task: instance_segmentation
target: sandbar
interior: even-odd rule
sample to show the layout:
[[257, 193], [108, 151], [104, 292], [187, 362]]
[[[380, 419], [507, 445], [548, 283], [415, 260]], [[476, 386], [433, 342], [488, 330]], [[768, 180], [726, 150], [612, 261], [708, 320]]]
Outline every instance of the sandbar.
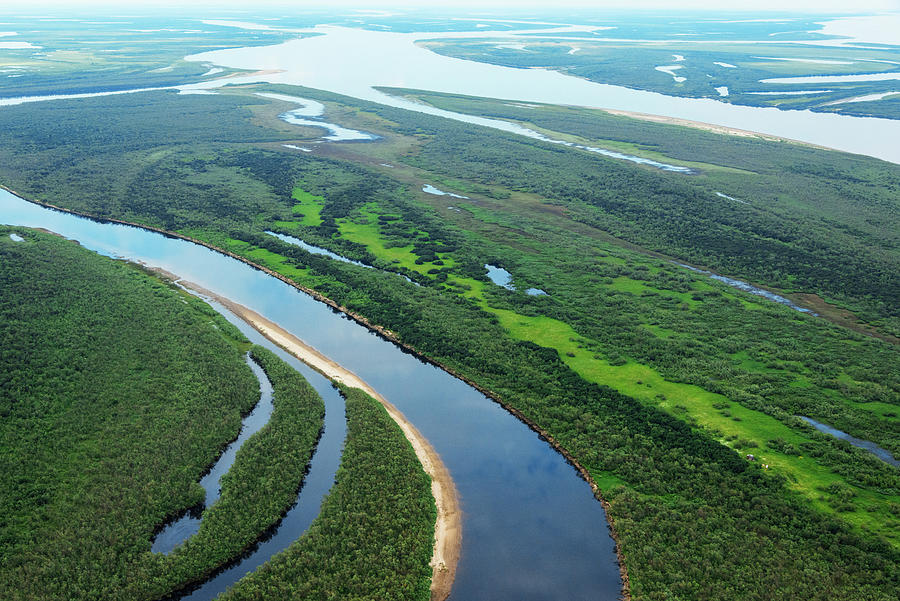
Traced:
[[396, 407], [356, 374], [333, 361], [300, 339], [254, 311], [191, 282], [180, 280], [179, 284], [219, 303], [253, 327], [268, 339], [328, 378], [348, 386], [361, 389], [383, 405], [392, 419], [397, 423], [412, 446], [425, 471], [432, 479], [432, 493], [436, 503], [437, 513], [435, 528], [433, 554], [430, 564], [433, 571], [431, 587], [431, 601], [444, 601], [450, 594], [460, 554], [462, 527], [458, 494], [449, 472], [436, 451], [428, 441]]

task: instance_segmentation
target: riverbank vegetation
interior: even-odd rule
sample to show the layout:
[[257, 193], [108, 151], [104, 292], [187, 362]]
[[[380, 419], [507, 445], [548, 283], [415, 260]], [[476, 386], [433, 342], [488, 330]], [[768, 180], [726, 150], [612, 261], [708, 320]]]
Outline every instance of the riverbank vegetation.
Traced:
[[[61, 238], [28, 230], [4, 228], [0, 235], [0, 333], [3, 343], [2, 413], [3, 468], [0, 576], [0, 595], [5, 599], [70, 599], [97, 596], [107, 599], [156, 599], [199, 580], [240, 554], [276, 523], [295, 498], [322, 427], [324, 403], [300, 375], [264, 348], [252, 347], [252, 356], [263, 368], [274, 386], [273, 412], [268, 424], [241, 447], [234, 464], [221, 481], [221, 498], [203, 512], [200, 531], [167, 556], [149, 552], [153, 532], [165, 519], [203, 501], [203, 491], [196, 482], [229, 440], [236, 437], [242, 417], [259, 398], [258, 384], [241, 357], [249, 345], [243, 335], [210, 307], [131, 266], [95, 255]], [[12, 242], [8, 231], [17, 231], [25, 241]]]
[[[404, 343], [474, 381], [545, 429], [589, 470], [610, 502], [635, 598], [805, 598], [890, 599], [898, 585], [900, 487], [896, 470], [848, 444], [818, 433], [795, 416], [804, 414], [892, 450], [900, 450], [898, 347], [737, 290], [671, 262], [685, 260], [781, 289], [816, 293], [856, 310], [885, 335], [896, 331], [896, 203], [897, 167], [875, 160], [801, 147], [650, 124], [576, 109], [537, 110], [528, 122], [563, 135], [630, 146], [635, 153], [699, 166], [699, 176], [665, 173], [537, 141], [306, 89], [268, 87], [323, 101], [342, 123], [384, 136], [378, 144], [317, 144], [313, 153], [290, 152], [277, 142], [303, 138], [275, 118], [278, 112], [244, 91], [188, 99], [164, 92], [80, 101], [78, 106], [25, 106], [1, 112], [0, 179], [26, 196], [107, 217], [123, 218], [190, 234], [276, 270], [395, 333]], [[314, 255], [265, 233], [278, 230], [379, 268], [368, 269]], [[78, 145], [80, 112], [101, 108], [113, 124], [95, 143]], [[518, 290], [541, 288], [548, 296], [531, 296], [494, 285], [485, 277], [485, 262], [506, 268]], [[433, 95], [424, 99], [464, 110], [500, 111], [495, 102]], [[469, 199], [423, 193], [426, 182]], [[129, 134], [148, 122], [137, 148]], [[854, 210], [841, 209], [841, 199], [852, 198]]]
[[323, 426], [324, 404], [319, 396], [300, 374], [266, 349], [255, 345], [251, 350], [251, 357], [262, 367], [273, 386], [273, 412], [267, 424], [245, 442], [238, 452], [233, 465], [220, 481], [221, 497], [203, 512], [199, 531], [167, 556], [153, 555], [152, 559], [145, 558], [146, 565], [134, 567], [135, 571], [122, 591], [115, 593], [125, 599], [157, 599], [190, 583], [201, 582], [216, 569], [236, 558], [272, 528], [295, 501]]
[[428, 600], [431, 577], [430, 561], [436, 515], [430, 480], [423, 470], [409, 442], [379, 403], [358, 389], [344, 387], [348, 430], [344, 450], [333, 488], [323, 503], [320, 514], [301, 538], [254, 573], [238, 582], [223, 598], [229, 601], [278, 599], [367, 599]]
[[134, 267], [97, 256], [61, 238], [28, 230], [15, 229], [26, 241], [12, 243], [5, 227], [0, 239], [0, 300], [2, 432], [2, 528], [0, 596], [6, 599], [81, 598], [100, 587], [115, 587], [139, 557], [149, 555], [150, 537], [163, 518], [203, 498], [196, 481], [228, 440], [236, 436], [242, 414], [250, 409], [258, 397], [258, 383], [243, 360], [244, 336], [200, 302], [186, 297]]

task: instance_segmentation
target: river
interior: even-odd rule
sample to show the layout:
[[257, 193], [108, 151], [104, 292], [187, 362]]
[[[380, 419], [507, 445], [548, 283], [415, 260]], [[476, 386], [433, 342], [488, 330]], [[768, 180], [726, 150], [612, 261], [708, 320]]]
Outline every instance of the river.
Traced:
[[[621, 578], [603, 508], [575, 470], [539, 436], [483, 394], [445, 372], [422, 361], [298, 290], [241, 262], [192, 243], [133, 227], [99, 222], [40, 207], [0, 189], [0, 223], [50, 229], [99, 253], [160, 267], [260, 313], [363, 378], [398, 407], [438, 451], [456, 483], [464, 516], [462, 552], [451, 600], [618, 599], [621, 592]], [[326, 407], [326, 433], [334, 418], [332, 406]]]
[[263, 369], [247, 355], [245, 359], [258, 381], [260, 388], [260, 398], [250, 413], [243, 418], [238, 437], [227, 446], [219, 457], [199, 481], [200, 486], [206, 491], [203, 506], [192, 510], [167, 524], [156, 536], [151, 547], [152, 551], [167, 554], [199, 531], [201, 521], [200, 512], [212, 506], [220, 497], [220, 483], [222, 476], [228, 472], [234, 463], [238, 451], [249, 438], [267, 424], [273, 411], [273, 388]]
[[[313, 28], [291, 31], [308, 36], [274, 45], [216, 50], [188, 56], [184, 59], [252, 72], [248, 74], [178, 86], [46, 96], [0, 98], [0, 106], [58, 99], [70, 99], [174, 88], [183, 93], [200, 93], [224, 86], [262, 82], [290, 84], [325, 90], [372, 102], [488, 127], [554, 143], [564, 143], [512, 122], [452, 112], [380, 91], [378, 87], [407, 88], [525, 102], [580, 106], [671, 118], [783, 138], [874, 157], [900, 164], [900, 120], [852, 116], [830, 113], [737, 105], [713, 99], [680, 97], [589, 81], [547, 69], [519, 69], [439, 55], [416, 44], [425, 40], [513, 37], [528, 30], [499, 31], [398, 33], [322, 25]], [[692, 169], [579, 144], [579, 149], [686, 174], [694, 173]], [[583, 30], [572, 26], [540, 32], [543, 37], [554, 30], [562, 33]], [[249, 29], [268, 27], [238, 22], [222, 22]]]
[[[900, 120], [857, 117], [828, 113], [735, 105], [712, 99], [684, 98], [589, 81], [546, 69], [519, 69], [465, 60], [439, 55], [416, 44], [422, 40], [494, 38], [510, 37], [519, 32], [504, 31], [397, 33], [322, 25], [305, 31], [314, 35], [274, 45], [217, 50], [186, 57], [187, 60], [258, 72], [240, 80], [291, 84], [320, 89], [396, 107], [494, 127], [497, 121], [443, 111], [380, 91], [375, 87], [398, 87], [518, 101], [591, 107], [642, 113], [712, 124], [805, 142], [900, 163]], [[206, 88], [224, 85], [229, 80], [218, 80], [192, 86]]]

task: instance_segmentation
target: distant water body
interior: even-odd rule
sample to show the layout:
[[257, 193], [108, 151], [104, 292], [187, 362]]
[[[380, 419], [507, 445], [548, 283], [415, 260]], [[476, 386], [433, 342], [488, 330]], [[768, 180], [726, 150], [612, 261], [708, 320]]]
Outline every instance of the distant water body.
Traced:
[[[397, 33], [330, 26], [318, 26], [306, 32], [319, 34], [270, 46], [216, 50], [186, 57], [190, 60], [250, 71], [270, 71], [247, 78], [256, 81], [307, 86], [396, 107], [494, 127], [499, 123], [507, 123], [506, 130], [521, 134], [524, 128], [507, 122], [453, 113], [380, 92], [376, 87], [398, 87], [519, 101], [615, 109], [708, 123], [805, 142], [900, 163], [900, 120], [856, 117], [837, 114], [734, 105], [711, 99], [684, 98], [588, 81], [546, 69], [519, 69], [442, 56], [417, 45], [417, 41], [442, 38], [465, 39], [510, 36], [517, 32], [504, 31]], [[216, 86], [224, 82], [203, 82], [197, 86]]]
[[[173, 88], [183, 93], [198, 93], [231, 84], [279, 83], [320, 89], [399, 108], [429, 114], [501, 130], [649, 166], [677, 173], [694, 174], [691, 168], [552, 139], [516, 123], [448, 111], [386, 93], [376, 89], [396, 87], [518, 101], [589, 107], [655, 115], [743, 130], [869, 156], [900, 164], [900, 120], [850, 116], [841, 114], [736, 105], [705, 98], [685, 98], [589, 81], [546, 69], [519, 69], [442, 56], [417, 45], [418, 41], [447, 38], [460, 39], [511, 37], [529, 30], [501, 31], [396, 33], [320, 25], [312, 29], [290, 31], [315, 35], [269, 46], [226, 49], [187, 56], [186, 60], [210, 63], [253, 72], [246, 75], [179, 86], [31, 97], [0, 98], [0, 106], [58, 99], [70, 99]], [[571, 26], [539, 31], [544, 36], [556, 33], [583, 32], [590, 28]], [[227, 22], [235, 26], [251, 29], [269, 28], [248, 23]]]

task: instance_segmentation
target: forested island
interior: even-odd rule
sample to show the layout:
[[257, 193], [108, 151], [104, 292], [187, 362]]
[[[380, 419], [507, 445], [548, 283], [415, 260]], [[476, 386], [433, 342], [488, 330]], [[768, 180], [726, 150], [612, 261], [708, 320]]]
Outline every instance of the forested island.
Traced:
[[[4, 599], [158, 599], [205, 579], [258, 541], [295, 500], [322, 426], [323, 402], [302, 376], [267, 349], [252, 345], [233, 325], [201, 301], [135, 266], [101, 257], [48, 232], [0, 227], [0, 279], [4, 292], [0, 311], [3, 346], [3, 493], [0, 497], [4, 514], [0, 593]], [[305, 563], [302, 588], [282, 598], [304, 598], [353, 584], [357, 590], [405, 590], [407, 599], [428, 599], [434, 514], [429, 481], [405, 438], [378, 403], [357, 389], [346, 388], [349, 430], [337, 486], [309, 534], [285, 551], [281, 561], [305, 552], [333, 557], [331, 564]], [[241, 419], [259, 399], [259, 386], [242, 358], [248, 350], [274, 386], [274, 410], [266, 425], [240, 448], [237, 459], [221, 480], [221, 499], [204, 509], [197, 480], [239, 430]], [[203, 510], [200, 531], [167, 555], [151, 552], [150, 542], [163, 523], [199, 505]], [[236, 597], [256, 598], [261, 587], [281, 588], [282, 578], [261, 575], [231, 592]], [[368, 516], [363, 522], [346, 522], [349, 514]], [[338, 528], [337, 535], [313, 534]]]

